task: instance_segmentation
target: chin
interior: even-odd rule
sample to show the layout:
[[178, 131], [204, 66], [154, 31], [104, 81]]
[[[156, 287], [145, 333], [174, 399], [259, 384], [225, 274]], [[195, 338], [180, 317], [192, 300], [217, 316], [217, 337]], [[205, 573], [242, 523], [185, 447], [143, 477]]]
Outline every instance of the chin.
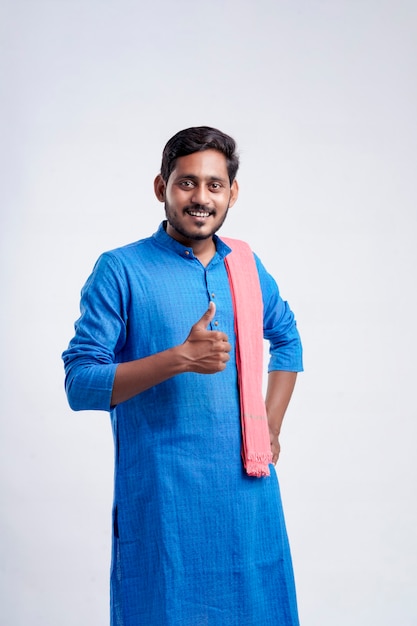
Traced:
[[[170, 223], [170, 227], [177, 233], [182, 237], [188, 240], [193, 241], [201, 241], [212, 238], [218, 228], [206, 230], [205, 228], [200, 230], [196, 230], [190, 231], [181, 227], [180, 225]], [[202, 223], [201, 227], [206, 227], [206, 225]]]

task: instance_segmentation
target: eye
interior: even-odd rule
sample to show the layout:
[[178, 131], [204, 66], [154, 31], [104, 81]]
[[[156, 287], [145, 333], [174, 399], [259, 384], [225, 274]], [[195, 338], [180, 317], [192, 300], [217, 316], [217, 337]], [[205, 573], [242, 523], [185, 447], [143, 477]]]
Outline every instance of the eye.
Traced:
[[213, 191], [217, 191], [221, 189], [222, 185], [218, 182], [215, 182], [211, 183], [211, 188]]
[[194, 182], [190, 180], [182, 180], [184, 181], [180, 181], [179, 184], [180, 187], [188, 189], [194, 187]]

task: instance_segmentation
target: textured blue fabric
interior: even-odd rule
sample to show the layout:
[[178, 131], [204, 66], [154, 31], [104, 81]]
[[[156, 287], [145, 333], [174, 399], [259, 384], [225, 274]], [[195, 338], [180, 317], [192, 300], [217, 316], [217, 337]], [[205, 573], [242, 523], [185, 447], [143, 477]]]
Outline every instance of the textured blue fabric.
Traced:
[[[93, 409], [110, 410], [115, 444], [115, 480], [113, 522], [113, 550], [111, 574], [111, 626], [296, 626], [298, 622], [292, 566], [276, 473], [271, 465], [271, 477], [251, 478], [244, 472], [240, 454], [241, 442], [238, 389], [234, 353], [234, 331], [232, 301], [223, 259], [231, 250], [216, 236], [217, 254], [205, 268], [188, 249], [167, 235], [162, 224], [154, 236], [102, 255], [82, 290], [81, 315], [76, 324], [76, 333], [63, 355], [66, 372], [66, 391], [73, 410]], [[140, 358], [184, 342], [192, 326], [207, 309], [210, 298], [216, 302], [216, 315], [211, 327], [226, 332], [233, 347], [227, 369], [214, 375], [187, 373], [172, 378], [113, 408], [109, 405], [117, 363]], [[256, 257], [264, 301], [264, 334], [271, 347], [270, 370], [302, 371], [301, 345], [293, 314], [279, 294], [276, 284]]]

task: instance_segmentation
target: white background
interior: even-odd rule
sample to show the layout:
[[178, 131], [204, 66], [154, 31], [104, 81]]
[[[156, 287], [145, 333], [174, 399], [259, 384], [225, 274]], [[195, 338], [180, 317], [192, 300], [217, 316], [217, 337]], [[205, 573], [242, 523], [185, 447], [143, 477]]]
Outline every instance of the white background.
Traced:
[[163, 208], [153, 196], [152, 181], [158, 171], [163, 144], [179, 129], [202, 124], [217, 126], [237, 139], [241, 156], [240, 196], [221, 234], [247, 239], [276, 279], [296, 314], [305, 349], [305, 369], [285, 421], [279, 472], [297, 582], [302, 626], [415, 626], [417, 622], [416, 389], [416, 189], [417, 141], [416, 44], [417, 6], [414, 0], [187, 0], [146, 2], [122, 0], [3, 0], [0, 7], [2, 112], [1, 117], [1, 321], [2, 341], [0, 462], [1, 466], [1, 624], [8, 626], [92, 626], [107, 624], [113, 455], [109, 417], [106, 413], [72, 412], [65, 402], [61, 355], [73, 333], [81, 287], [100, 252], [152, 234], [163, 217]]

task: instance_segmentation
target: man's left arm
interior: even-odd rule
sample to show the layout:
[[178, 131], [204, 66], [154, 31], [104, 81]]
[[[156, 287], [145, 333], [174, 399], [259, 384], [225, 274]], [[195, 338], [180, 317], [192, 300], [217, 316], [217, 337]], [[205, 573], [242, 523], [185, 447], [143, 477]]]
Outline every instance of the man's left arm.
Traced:
[[255, 254], [257, 264], [264, 304], [264, 338], [269, 342], [270, 352], [270, 358], [268, 368], [268, 378], [267, 391], [265, 399], [273, 458], [273, 463], [277, 462], [280, 451], [279, 436], [284, 416], [293, 392], [298, 372], [303, 371], [302, 352], [302, 346], [294, 315], [289, 306], [280, 296], [279, 289], [274, 279], [265, 269], [259, 259]]
[[297, 372], [283, 371], [270, 371], [268, 375], [268, 380], [266, 397], [265, 401], [270, 435], [271, 449], [273, 456], [272, 462], [275, 464], [278, 460], [280, 451], [279, 435], [281, 430], [282, 422], [293, 392], [297, 376]]

